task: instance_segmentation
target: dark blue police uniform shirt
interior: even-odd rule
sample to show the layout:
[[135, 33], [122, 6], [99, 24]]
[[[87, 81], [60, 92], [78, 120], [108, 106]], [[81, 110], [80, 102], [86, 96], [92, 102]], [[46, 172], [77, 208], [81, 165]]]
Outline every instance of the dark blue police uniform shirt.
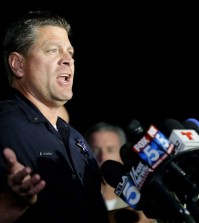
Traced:
[[0, 147], [1, 151], [0, 158], [0, 171], [1, 187], [5, 186], [2, 179], [4, 179], [6, 170], [4, 160], [2, 156], [2, 150], [6, 147], [10, 147], [15, 151], [17, 158], [23, 165], [31, 167], [34, 173], [39, 173], [46, 182], [46, 188], [38, 194], [38, 202], [30, 207], [22, 217], [15, 222], [26, 223], [36, 222], [40, 220], [45, 220], [45, 222], [55, 222], [57, 223], [66, 222], [104, 223], [108, 222], [106, 207], [103, 200], [100, 189], [101, 183], [101, 177], [97, 163], [88, 145], [80, 133], [60, 118], [57, 121], [58, 132], [34, 105], [17, 91], [13, 90], [13, 96], [7, 100], [0, 103]]

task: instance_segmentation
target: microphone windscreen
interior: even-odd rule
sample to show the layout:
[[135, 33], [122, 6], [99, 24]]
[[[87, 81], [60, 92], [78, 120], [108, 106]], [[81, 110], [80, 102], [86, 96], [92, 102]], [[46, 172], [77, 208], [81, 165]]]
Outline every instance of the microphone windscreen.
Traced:
[[167, 119], [163, 122], [162, 122], [158, 128], [167, 138], [169, 138], [171, 134], [174, 129], [179, 130], [185, 129], [185, 127], [178, 121], [174, 119]]
[[138, 120], [135, 119], [133, 120], [129, 123], [128, 128], [132, 133], [136, 134], [140, 134], [144, 130], [142, 125], [141, 124]]
[[115, 188], [116, 188], [122, 177], [122, 176], [126, 174], [126, 172], [123, 164], [114, 160], [107, 160], [103, 162], [100, 168], [102, 174], [106, 182], [111, 186]]
[[142, 125], [138, 120], [134, 119], [129, 123], [129, 125], [127, 127], [127, 134], [130, 141], [134, 144], [137, 142], [144, 133], [144, 129]]
[[140, 159], [138, 155], [138, 154], [135, 153], [132, 149], [133, 144], [129, 142], [125, 144], [120, 148], [120, 155], [121, 159], [124, 164], [124, 168], [125, 167], [127, 171], [130, 171], [133, 165], [135, 165], [136, 166]]

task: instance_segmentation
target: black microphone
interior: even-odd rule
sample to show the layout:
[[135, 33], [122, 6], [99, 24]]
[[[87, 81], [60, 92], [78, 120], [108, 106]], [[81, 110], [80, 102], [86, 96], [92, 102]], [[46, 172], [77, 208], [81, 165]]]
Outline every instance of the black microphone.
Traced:
[[115, 188], [115, 194], [125, 201], [131, 208], [135, 209], [140, 199], [140, 193], [129, 175], [126, 171], [123, 164], [114, 160], [107, 160], [102, 163], [102, 164], [100, 168], [102, 175], [107, 183], [111, 186]]
[[173, 130], [184, 130], [185, 128], [178, 120], [169, 118], [165, 120], [158, 125], [158, 129], [162, 132], [163, 132], [166, 137], [168, 138], [170, 137]]
[[[123, 146], [120, 151], [121, 157], [125, 165], [127, 164], [129, 170], [130, 165], [134, 168], [134, 164], [137, 165], [138, 160], [141, 159], [141, 163], [145, 163], [155, 170], [154, 173], [148, 175], [144, 180], [144, 186], [140, 187], [142, 196], [141, 197], [141, 202], [139, 203], [141, 207], [147, 210], [150, 205], [146, 206], [148, 196], [150, 201], [154, 201], [151, 207], [155, 207], [154, 211], [150, 208], [147, 214], [157, 214], [157, 210], [161, 217], [169, 218], [164, 211], [160, 207], [163, 201], [172, 208], [171, 213], [172, 211], [177, 221], [182, 220], [185, 222], [195, 222], [193, 218], [190, 214], [188, 210], [184, 207], [183, 203], [185, 199], [183, 193], [183, 202], [180, 201], [173, 189], [177, 189], [173, 185], [172, 180], [170, 180], [168, 176], [171, 175], [185, 187], [186, 185], [187, 191], [191, 188], [192, 192], [189, 194], [198, 194], [198, 188], [192, 187], [192, 182], [191, 184], [187, 175], [181, 168], [177, 163], [172, 160], [173, 156], [169, 154], [173, 151], [169, 149], [171, 145], [167, 141], [162, 133], [152, 126], [149, 129], [146, 135], [139, 140], [133, 147], [130, 143]], [[198, 220], [198, 215], [195, 213], [198, 209], [194, 202], [194, 204], [189, 205], [189, 207], [193, 206], [192, 210], [194, 214]], [[162, 162], [163, 161], [162, 157], [167, 157], [166, 161]], [[150, 195], [152, 191], [155, 198], [149, 196]], [[149, 216], [150, 217], [155, 218], [158, 216]], [[168, 181], [166, 185], [164, 180]], [[142, 172], [139, 174], [142, 175]], [[156, 164], [155, 166], [154, 161]], [[130, 173], [131, 176], [131, 170]]]
[[126, 129], [125, 129], [129, 140], [127, 141], [131, 141], [132, 144], [135, 144], [143, 135], [144, 137], [145, 132], [145, 128], [144, 127], [137, 119], [134, 119], [127, 125]]

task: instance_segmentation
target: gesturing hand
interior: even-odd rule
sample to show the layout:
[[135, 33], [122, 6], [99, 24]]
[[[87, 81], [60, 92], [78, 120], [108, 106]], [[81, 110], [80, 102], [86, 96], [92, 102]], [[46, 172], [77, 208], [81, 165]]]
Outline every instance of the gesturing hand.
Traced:
[[8, 172], [7, 178], [8, 180], [8, 186], [11, 188], [9, 189], [20, 198], [20, 200], [26, 204], [34, 204], [37, 200], [37, 195], [45, 186], [45, 181], [42, 180], [39, 174], [35, 174], [31, 175], [31, 169], [28, 167], [26, 167], [19, 162], [18, 161], [14, 151], [9, 148], [5, 148], [3, 152], [5, 158], [7, 162]]

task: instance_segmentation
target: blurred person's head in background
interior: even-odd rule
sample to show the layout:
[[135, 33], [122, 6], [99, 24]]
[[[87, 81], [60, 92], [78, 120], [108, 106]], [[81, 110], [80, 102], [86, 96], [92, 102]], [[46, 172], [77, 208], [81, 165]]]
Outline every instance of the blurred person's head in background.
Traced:
[[99, 164], [100, 165], [106, 160], [114, 160], [120, 162], [122, 162], [119, 152], [122, 145], [126, 143], [127, 139], [125, 133], [122, 128], [116, 125], [107, 123], [105, 122], [99, 122], [88, 128], [85, 134], [85, 136], [94, 153]]
[[[87, 141], [91, 147], [94, 153], [99, 166], [105, 161], [108, 160], [114, 160], [119, 162], [122, 163], [122, 161], [120, 157], [120, 149], [122, 145], [126, 143], [127, 139], [125, 133], [122, 128], [116, 125], [104, 122], [100, 122], [95, 124], [89, 128], [87, 130], [85, 133], [85, 137]], [[102, 190], [101, 190], [107, 206], [108, 210], [112, 210], [121, 208], [129, 206], [126, 203], [114, 193], [115, 189], [105, 182], [102, 186]]]

